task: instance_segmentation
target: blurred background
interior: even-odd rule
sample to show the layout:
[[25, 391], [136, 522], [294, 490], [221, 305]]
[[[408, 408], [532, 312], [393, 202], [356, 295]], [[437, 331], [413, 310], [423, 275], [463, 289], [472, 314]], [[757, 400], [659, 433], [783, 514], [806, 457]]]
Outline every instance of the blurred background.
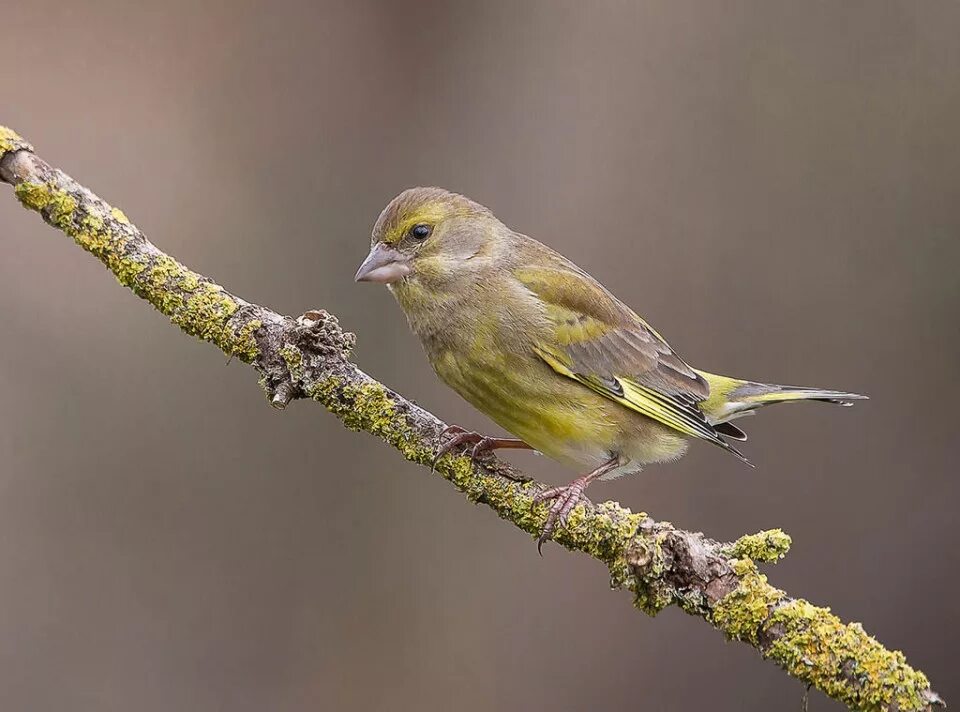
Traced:
[[[326, 307], [359, 337], [355, 358], [365, 370], [448, 420], [487, 431], [493, 427], [437, 381], [387, 290], [351, 281], [380, 208], [403, 187], [437, 183], [486, 203], [507, 223], [560, 249], [641, 312], [695, 365], [731, 375], [865, 392], [873, 400], [848, 410], [810, 405], [772, 409], [746, 423], [754, 471], [709, 446], [694, 446], [684, 460], [598, 487], [592, 494], [723, 539], [779, 525], [795, 537], [792, 553], [769, 572], [774, 583], [857, 621], [930, 675], [936, 690], [957, 704], [958, 554], [956, 436], [960, 231], [960, 4], [953, 2], [509, 2], [90, 2], [39, 2], [5, 5], [0, 120], [33, 141], [40, 155], [120, 207], [161, 247], [244, 297], [290, 314]], [[268, 407], [252, 371], [178, 332], [0, 187], [0, 390], [0, 706], [9, 710], [483, 710], [496, 709], [799, 710], [803, 687], [750, 650], [673, 608], [652, 620], [632, 609], [627, 593], [610, 591], [601, 564], [548, 545], [541, 560], [533, 541], [365, 434], [349, 433], [318, 406], [300, 402], [281, 414]], [[519, 453], [510, 459], [549, 482], [567, 482], [573, 472]], [[813, 692], [811, 710], [841, 709]]]

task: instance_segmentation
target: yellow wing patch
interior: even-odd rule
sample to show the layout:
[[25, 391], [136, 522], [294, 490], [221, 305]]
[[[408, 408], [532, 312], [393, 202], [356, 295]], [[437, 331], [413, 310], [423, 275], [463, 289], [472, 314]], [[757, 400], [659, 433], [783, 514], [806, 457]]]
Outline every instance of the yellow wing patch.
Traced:
[[721, 438], [694, 401], [687, 402], [664, 394], [623, 377], [603, 378], [575, 373], [557, 355], [542, 347], [535, 347], [536, 353], [559, 374], [577, 381], [598, 393], [630, 409], [686, 435], [706, 440], [727, 450], [749, 463], [739, 451]]

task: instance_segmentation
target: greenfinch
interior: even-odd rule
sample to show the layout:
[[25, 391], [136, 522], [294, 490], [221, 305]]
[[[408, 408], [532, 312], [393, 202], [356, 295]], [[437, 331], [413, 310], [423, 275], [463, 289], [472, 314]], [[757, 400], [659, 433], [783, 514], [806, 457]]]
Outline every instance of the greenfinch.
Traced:
[[584, 473], [568, 485], [543, 490], [535, 499], [551, 503], [538, 547], [563, 525], [591, 482], [637, 472], [647, 464], [678, 459], [692, 440], [704, 440], [748, 462], [730, 440], [746, 440], [744, 432], [730, 422], [771, 403], [813, 400], [849, 405], [865, 396], [838, 391], [758, 383], [709, 373], [689, 366], [649, 324], [574, 263], [538, 241], [510, 229], [487, 208], [459, 194], [433, 187], [408, 189], [388, 203], [373, 227], [371, 249], [356, 274], [355, 280], [386, 284], [400, 305], [440, 379], [461, 396], [517, 438], [486, 437], [452, 426], [442, 435], [438, 457], [456, 448], [471, 446], [473, 455], [500, 448], [533, 449]]

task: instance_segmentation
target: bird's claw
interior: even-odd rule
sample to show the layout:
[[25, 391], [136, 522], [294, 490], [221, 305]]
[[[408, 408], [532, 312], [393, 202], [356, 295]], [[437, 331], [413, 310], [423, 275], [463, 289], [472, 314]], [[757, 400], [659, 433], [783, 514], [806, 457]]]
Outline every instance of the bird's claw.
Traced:
[[[431, 465], [431, 473], [435, 470], [437, 462], [445, 455], [465, 445], [474, 445], [470, 450], [470, 459], [475, 460], [495, 444], [497, 439], [484, 436], [479, 433], [466, 430], [458, 425], [448, 425], [437, 437], [438, 447]], [[444, 438], [451, 434], [454, 435], [444, 442]]]
[[533, 503], [537, 504], [552, 500], [548, 515], [537, 541], [538, 552], [542, 557], [542, 545], [550, 539], [558, 526], [566, 526], [570, 514], [581, 501], [588, 501], [583, 493], [589, 481], [584, 478], [579, 478], [567, 486], [549, 488], [534, 496]]
[[[466, 431], [462, 427], [455, 425], [447, 425], [438, 435], [436, 441], [436, 450], [431, 465], [431, 474], [435, 471], [436, 465], [440, 458], [448, 452], [452, 448], [451, 443], [456, 436]], [[449, 441], [444, 444], [444, 438], [452, 434], [455, 436]]]

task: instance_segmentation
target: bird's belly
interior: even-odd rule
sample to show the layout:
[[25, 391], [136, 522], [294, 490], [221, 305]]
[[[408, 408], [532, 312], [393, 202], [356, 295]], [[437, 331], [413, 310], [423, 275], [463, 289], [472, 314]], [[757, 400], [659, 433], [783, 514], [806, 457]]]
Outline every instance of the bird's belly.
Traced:
[[505, 355], [502, 351], [480, 349], [478, 353], [467, 354], [446, 350], [431, 359], [438, 376], [457, 393], [499, 425], [543, 454], [570, 466], [594, 468], [605, 462], [616, 452], [622, 429], [614, 414], [622, 407], [559, 375], [534, 356]]

